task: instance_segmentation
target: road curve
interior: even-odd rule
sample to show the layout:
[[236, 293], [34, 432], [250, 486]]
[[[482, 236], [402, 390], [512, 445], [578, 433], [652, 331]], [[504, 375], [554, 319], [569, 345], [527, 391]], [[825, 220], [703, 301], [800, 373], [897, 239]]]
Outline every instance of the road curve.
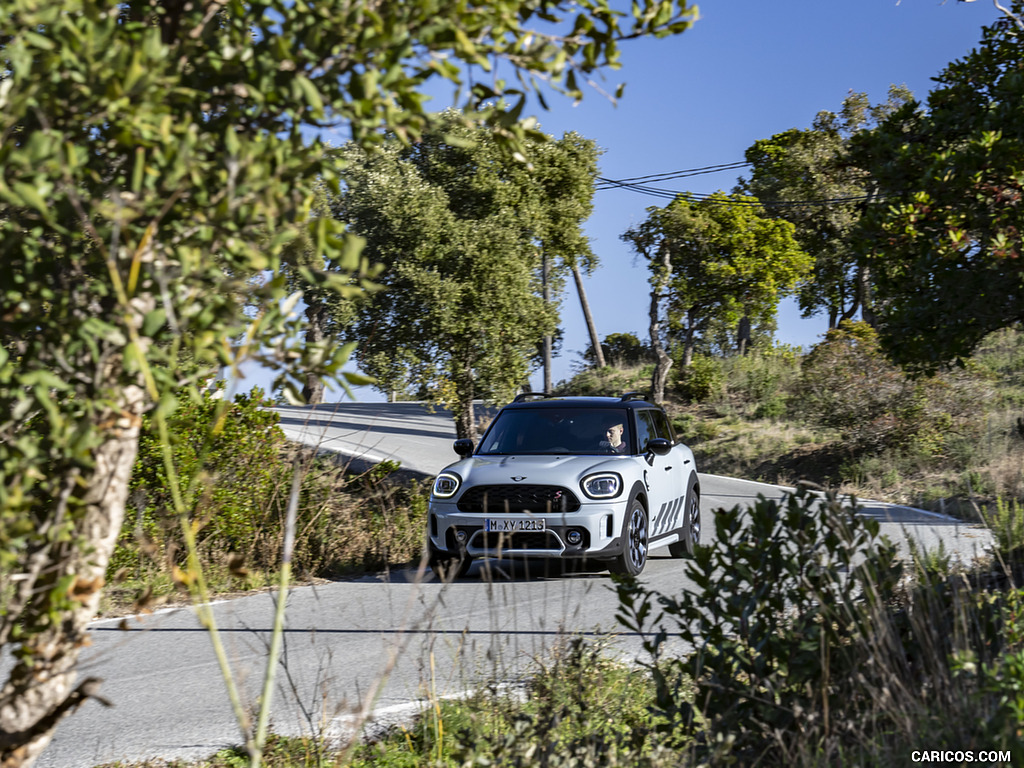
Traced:
[[[515, 680], [521, 670], [570, 633], [613, 638], [619, 652], [630, 655], [639, 650], [639, 638], [618, 631], [615, 616], [617, 604], [605, 571], [545, 572], [539, 567], [476, 564], [467, 577], [447, 585], [414, 568], [290, 590], [287, 627], [272, 724], [278, 733], [337, 733], [351, 723], [351, 713], [368, 702], [378, 711], [432, 695], [452, 695], [487, 680]], [[141, 617], [94, 622], [81, 673], [104, 678], [102, 694], [115, 705], [107, 710], [91, 700], [60, 726], [53, 742], [37, 764], [46, 768], [88, 768], [102, 762], [151, 758], [196, 758], [241, 741], [207, 635], [189, 607]], [[409, 470], [431, 475], [456, 457], [450, 448], [454, 433], [449, 413], [431, 413], [421, 404], [349, 404], [279, 409], [282, 427], [290, 438], [365, 461], [398, 460]], [[256, 701], [263, 673], [276, 595], [268, 592], [216, 604], [217, 622], [248, 706]], [[897, 506], [869, 503], [862, 513], [879, 518], [884, 530], [898, 539], [911, 534], [927, 546], [943, 541], [947, 549], [969, 556], [987, 542], [978, 530], [941, 516]], [[702, 474], [702, 509], [706, 515], [718, 508], [750, 503], [758, 494], [779, 498], [787, 489]], [[642, 577], [650, 588], [669, 593], [688, 588], [684, 562], [657, 552]]]

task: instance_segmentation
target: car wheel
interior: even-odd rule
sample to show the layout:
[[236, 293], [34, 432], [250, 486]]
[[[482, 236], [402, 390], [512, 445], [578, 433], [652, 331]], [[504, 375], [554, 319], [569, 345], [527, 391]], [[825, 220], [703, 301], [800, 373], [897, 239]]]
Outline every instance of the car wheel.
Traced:
[[609, 569], [612, 573], [620, 575], [633, 576], [639, 575], [643, 570], [647, 560], [649, 540], [649, 531], [647, 511], [642, 501], [638, 498], [633, 498], [629, 504], [623, 534], [624, 541], [622, 553], [612, 562]]
[[699, 491], [696, 486], [696, 479], [691, 479], [687, 492], [683, 524], [680, 530], [681, 540], [669, 545], [669, 552], [674, 557], [693, 556], [697, 547], [700, 543], [701, 523], [700, 500]]
[[436, 550], [431, 544], [428, 559], [428, 564], [433, 572], [445, 582], [466, 575], [473, 559], [463, 551], [456, 555]]

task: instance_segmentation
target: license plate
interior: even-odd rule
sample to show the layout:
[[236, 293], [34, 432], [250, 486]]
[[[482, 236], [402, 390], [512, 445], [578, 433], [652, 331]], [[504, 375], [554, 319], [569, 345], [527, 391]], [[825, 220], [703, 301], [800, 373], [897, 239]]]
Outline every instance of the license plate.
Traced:
[[490, 518], [485, 520], [485, 531], [490, 532], [503, 532], [542, 531], [546, 531], [546, 523], [545, 519], [525, 518]]

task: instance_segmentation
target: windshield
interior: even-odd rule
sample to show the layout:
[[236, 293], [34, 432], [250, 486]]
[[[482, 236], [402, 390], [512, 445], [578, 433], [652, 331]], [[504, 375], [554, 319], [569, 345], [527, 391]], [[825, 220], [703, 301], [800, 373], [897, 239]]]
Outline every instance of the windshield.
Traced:
[[520, 454], [582, 454], [607, 455], [632, 453], [632, 439], [627, 410], [612, 408], [556, 408], [547, 407], [532, 409], [510, 409], [501, 412], [483, 438], [478, 453], [491, 455]]

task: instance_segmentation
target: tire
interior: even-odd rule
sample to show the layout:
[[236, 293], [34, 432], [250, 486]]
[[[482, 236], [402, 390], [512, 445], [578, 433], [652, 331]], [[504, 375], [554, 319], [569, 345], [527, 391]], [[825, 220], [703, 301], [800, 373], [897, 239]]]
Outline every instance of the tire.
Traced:
[[613, 560], [609, 567], [610, 572], [617, 575], [630, 576], [637, 576], [643, 571], [647, 561], [649, 546], [649, 523], [647, 510], [643, 502], [635, 496], [630, 501], [627, 507], [627, 513], [623, 529], [623, 552]]
[[431, 544], [429, 548], [428, 564], [432, 571], [443, 581], [449, 581], [466, 575], [472, 563], [473, 558], [466, 554], [464, 550], [455, 555], [437, 550]]
[[696, 486], [696, 478], [692, 478], [689, 483], [687, 491], [683, 523], [680, 531], [682, 540], [669, 545], [670, 556], [678, 558], [685, 557], [692, 557], [700, 543], [701, 519], [699, 490]]

